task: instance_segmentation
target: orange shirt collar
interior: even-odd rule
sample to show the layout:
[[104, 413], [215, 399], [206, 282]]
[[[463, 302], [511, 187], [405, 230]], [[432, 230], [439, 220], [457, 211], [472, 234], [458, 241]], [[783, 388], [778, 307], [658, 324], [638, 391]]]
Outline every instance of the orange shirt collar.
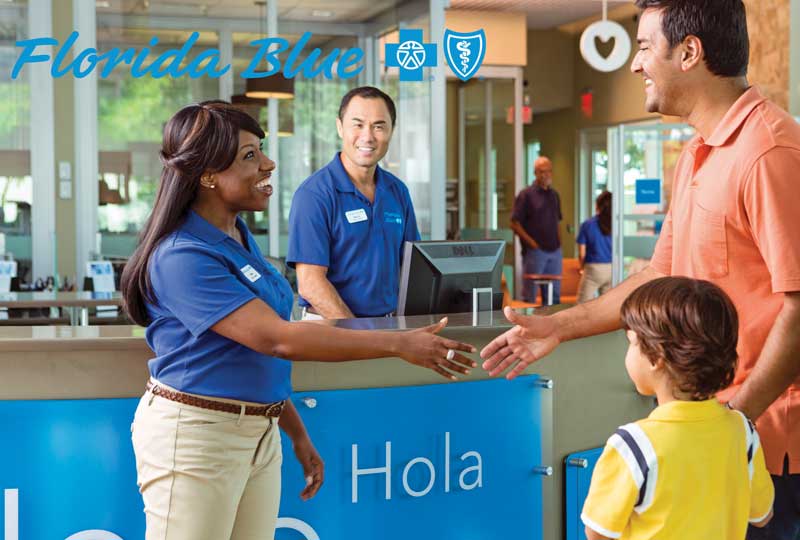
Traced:
[[733, 105], [725, 115], [708, 140], [704, 141], [705, 145], [717, 147], [726, 144], [731, 137], [743, 123], [756, 106], [765, 101], [765, 97], [755, 87], [751, 86], [744, 93]]

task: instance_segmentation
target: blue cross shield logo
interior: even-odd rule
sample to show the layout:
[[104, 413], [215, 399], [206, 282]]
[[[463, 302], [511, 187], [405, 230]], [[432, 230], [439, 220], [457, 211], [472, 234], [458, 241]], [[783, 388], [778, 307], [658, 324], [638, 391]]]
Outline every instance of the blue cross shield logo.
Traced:
[[423, 81], [423, 67], [433, 67], [437, 65], [437, 44], [423, 43], [423, 33], [421, 29], [400, 29], [399, 34], [399, 44], [386, 44], [385, 49], [386, 66], [400, 68], [399, 81]]
[[463, 81], [467, 81], [477, 72], [483, 61], [486, 49], [486, 40], [484, 30], [482, 29], [469, 33], [459, 33], [446, 29], [444, 35], [444, 47], [446, 60], [452, 71]]

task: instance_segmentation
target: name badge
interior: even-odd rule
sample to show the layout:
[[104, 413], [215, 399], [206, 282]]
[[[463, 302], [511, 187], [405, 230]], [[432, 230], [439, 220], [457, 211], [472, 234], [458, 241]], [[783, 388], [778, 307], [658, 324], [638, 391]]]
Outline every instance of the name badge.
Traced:
[[356, 210], [349, 211], [345, 212], [348, 223], [355, 223], [368, 220], [368, 217], [364, 209], [358, 209]]
[[254, 282], [258, 280], [262, 275], [250, 265], [246, 265], [240, 269], [243, 274], [250, 282]]

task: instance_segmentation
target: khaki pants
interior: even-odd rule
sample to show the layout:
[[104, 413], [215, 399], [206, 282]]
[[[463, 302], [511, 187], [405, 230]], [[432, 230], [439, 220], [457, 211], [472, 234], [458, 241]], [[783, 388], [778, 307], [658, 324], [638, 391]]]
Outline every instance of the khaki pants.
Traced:
[[137, 481], [143, 498], [146, 517], [146, 540], [273, 540], [280, 498], [280, 475], [282, 456], [277, 419], [214, 411], [177, 403], [146, 392], [140, 401], [132, 426], [132, 438], [137, 470]]
[[611, 288], [612, 278], [612, 265], [609, 263], [589, 263], [584, 265], [584, 271], [580, 281], [577, 302], [579, 303], [586, 302], [595, 298], [597, 293], [604, 294]]

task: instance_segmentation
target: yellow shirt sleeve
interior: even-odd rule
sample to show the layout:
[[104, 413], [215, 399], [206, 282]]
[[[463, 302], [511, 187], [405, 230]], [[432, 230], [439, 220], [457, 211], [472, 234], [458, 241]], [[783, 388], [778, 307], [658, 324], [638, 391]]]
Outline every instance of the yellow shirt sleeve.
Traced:
[[596, 465], [592, 477], [589, 492], [585, 501], [581, 517], [583, 524], [602, 535], [611, 538], [619, 538], [627, 526], [639, 493], [638, 489], [627, 465], [616, 449], [607, 444]]
[[749, 521], [753, 523], [756, 523], [766, 518], [773, 506], [774, 498], [774, 487], [772, 479], [765, 465], [765, 461], [763, 449], [759, 443], [753, 461], [753, 474], [751, 484], [751, 501]]

